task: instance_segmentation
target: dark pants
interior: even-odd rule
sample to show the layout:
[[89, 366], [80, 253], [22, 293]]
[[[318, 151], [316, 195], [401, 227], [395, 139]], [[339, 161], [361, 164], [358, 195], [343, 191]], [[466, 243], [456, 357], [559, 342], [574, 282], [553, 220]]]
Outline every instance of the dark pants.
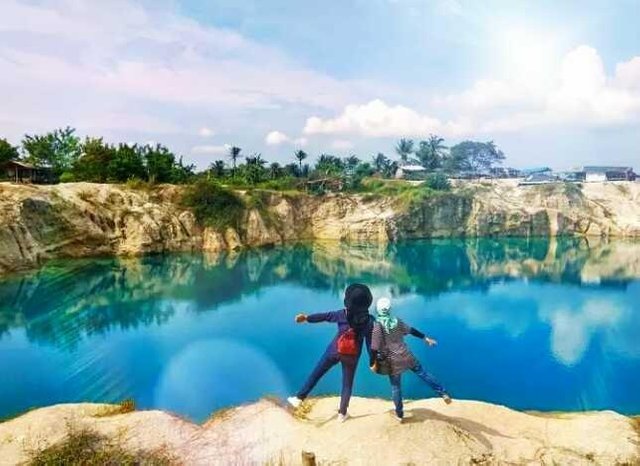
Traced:
[[[403, 409], [403, 404], [401, 386], [401, 374], [391, 375], [389, 377], [391, 383], [392, 397], [395, 407], [395, 411], [398, 417], [402, 418], [404, 414]], [[411, 370], [434, 390], [440, 396], [447, 395], [445, 390], [434, 377], [423, 368], [420, 363], [417, 363]]]
[[342, 366], [342, 383], [341, 398], [339, 412], [346, 415], [351, 396], [358, 358], [354, 356], [347, 356], [329, 353], [325, 353], [301, 389], [297, 394], [298, 398], [304, 400], [327, 371], [340, 362]]

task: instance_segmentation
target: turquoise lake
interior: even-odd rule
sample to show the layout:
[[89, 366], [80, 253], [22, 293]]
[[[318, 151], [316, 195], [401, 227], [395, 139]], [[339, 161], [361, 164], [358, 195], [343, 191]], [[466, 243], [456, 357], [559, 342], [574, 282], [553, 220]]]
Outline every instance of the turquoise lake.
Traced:
[[[145, 257], [52, 261], [38, 271], [7, 277], [0, 284], [0, 418], [37, 406], [80, 401], [113, 402], [132, 397], [139, 408], [162, 408], [201, 422], [217, 409], [272, 395], [283, 397], [298, 390], [337, 330], [333, 324], [293, 324], [295, 313], [341, 309], [343, 289], [351, 282], [368, 283], [376, 297], [391, 295], [396, 315], [439, 341], [437, 348], [428, 348], [419, 339], [408, 339], [418, 359], [458, 398], [482, 400], [528, 410], [579, 410], [610, 409], [629, 414], [640, 414], [640, 243], [618, 241], [609, 243], [574, 239], [480, 239], [476, 240], [417, 241], [388, 245], [352, 245], [333, 243], [298, 245], [221, 255], [183, 254]], [[360, 360], [354, 394], [390, 398], [388, 380], [370, 373], [365, 357]], [[410, 372], [403, 377], [405, 398], [418, 398], [435, 396]], [[340, 368], [333, 368], [312, 394], [336, 393], [339, 389]]]

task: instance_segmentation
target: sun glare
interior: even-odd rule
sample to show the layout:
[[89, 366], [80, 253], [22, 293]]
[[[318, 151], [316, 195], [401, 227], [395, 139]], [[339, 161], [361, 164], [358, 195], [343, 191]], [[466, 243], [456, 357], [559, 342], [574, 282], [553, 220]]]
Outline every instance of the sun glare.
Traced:
[[512, 28], [500, 32], [498, 41], [499, 59], [504, 70], [509, 76], [525, 83], [534, 84], [543, 84], [549, 80], [557, 69], [555, 65], [559, 54], [552, 34], [546, 32], [529, 30], [525, 28]]

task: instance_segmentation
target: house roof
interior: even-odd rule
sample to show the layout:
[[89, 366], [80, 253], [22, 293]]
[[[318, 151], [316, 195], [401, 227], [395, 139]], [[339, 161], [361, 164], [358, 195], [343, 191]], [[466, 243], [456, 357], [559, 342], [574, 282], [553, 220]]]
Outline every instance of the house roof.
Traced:
[[22, 161], [14, 160], [10, 160], [1, 165], [4, 165], [2, 166], [12, 165], [17, 166], [21, 168], [36, 170], [51, 170], [51, 167], [47, 166], [35, 166], [32, 164], [27, 163]]
[[420, 165], [404, 165], [398, 168], [402, 169], [404, 171], [410, 171], [408, 172], [415, 171], [424, 171], [428, 170], [424, 167]]
[[632, 167], [618, 166], [584, 166], [582, 171], [586, 173], [597, 173], [618, 172], [624, 172], [633, 171]]
[[552, 172], [551, 168], [547, 167], [532, 167], [530, 168], [525, 168], [520, 170], [520, 172], [526, 175], [526, 174], [530, 174], [548, 172]]
[[554, 176], [543, 173], [534, 173], [525, 178], [525, 181], [531, 182], [548, 181], [553, 181], [556, 179]]
[[37, 168], [32, 165], [27, 163], [15, 160], [10, 160], [4, 163], [6, 164], [3, 165], [15, 165], [22, 168], [32, 169]]

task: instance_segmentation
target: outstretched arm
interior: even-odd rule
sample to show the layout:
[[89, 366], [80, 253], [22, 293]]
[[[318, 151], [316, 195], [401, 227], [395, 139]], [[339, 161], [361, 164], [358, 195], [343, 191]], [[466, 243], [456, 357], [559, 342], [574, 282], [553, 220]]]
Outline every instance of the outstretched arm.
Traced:
[[303, 313], [297, 314], [295, 317], [295, 323], [302, 323], [306, 322], [310, 323], [329, 322], [337, 322], [338, 316], [338, 311], [332, 311], [334, 312], [317, 313], [308, 315]]
[[410, 327], [403, 322], [402, 324], [407, 328], [404, 331], [405, 334], [410, 334], [425, 341], [429, 346], [433, 346], [437, 345], [437, 341], [434, 339], [427, 337], [425, 334], [418, 330], [412, 327]]

